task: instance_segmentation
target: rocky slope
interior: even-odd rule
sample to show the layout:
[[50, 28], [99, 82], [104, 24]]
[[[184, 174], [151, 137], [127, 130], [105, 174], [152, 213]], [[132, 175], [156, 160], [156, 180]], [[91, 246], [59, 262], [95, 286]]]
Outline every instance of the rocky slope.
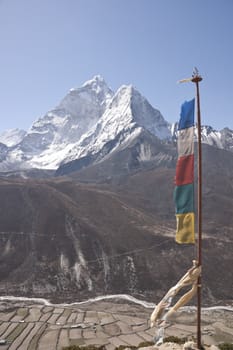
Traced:
[[[195, 254], [195, 247], [176, 244], [174, 240], [175, 223], [174, 206], [172, 200], [174, 167], [155, 167], [117, 176], [110, 175], [104, 179], [102, 172], [99, 184], [93, 183], [92, 176], [97, 177], [100, 171], [93, 166], [72, 174], [74, 179], [64, 177], [48, 180], [1, 179], [0, 186], [1, 203], [0, 240], [1, 251], [0, 272], [0, 294], [29, 295], [65, 300], [81, 299], [101, 294], [126, 293], [152, 300], [157, 302], [191, 265]], [[232, 234], [233, 221], [232, 217], [233, 195], [232, 176], [233, 158], [230, 152], [207, 146], [203, 150], [204, 166], [203, 201], [203, 301], [205, 305], [232, 303], [232, 276], [231, 272], [233, 247]], [[89, 181], [86, 185], [82, 180]]]

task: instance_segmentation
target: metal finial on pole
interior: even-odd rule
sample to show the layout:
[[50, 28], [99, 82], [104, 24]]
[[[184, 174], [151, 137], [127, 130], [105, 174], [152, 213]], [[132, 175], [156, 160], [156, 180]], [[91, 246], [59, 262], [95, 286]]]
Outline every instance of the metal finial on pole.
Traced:
[[199, 74], [199, 72], [197, 68], [195, 67], [194, 67], [192, 76], [191, 81], [195, 83], [197, 83], [203, 80], [202, 79], [202, 78]]
[[[197, 112], [197, 120], [198, 142], [198, 248], [197, 255], [198, 265], [201, 266], [202, 264], [202, 160], [201, 137], [201, 120], [200, 105], [199, 86], [199, 82], [202, 81], [202, 77], [200, 76], [198, 71], [195, 66], [193, 73], [191, 81], [196, 84], [196, 90]], [[198, 279], [197, 300], [197, 346], [200, 350], [202, 346], [201, 343], [201, 275]]]

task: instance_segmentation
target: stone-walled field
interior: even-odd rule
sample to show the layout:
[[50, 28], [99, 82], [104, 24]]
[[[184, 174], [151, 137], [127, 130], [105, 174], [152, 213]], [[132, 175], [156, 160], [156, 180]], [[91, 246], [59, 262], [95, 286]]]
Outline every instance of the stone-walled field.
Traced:
[[[60, 350], [64, 347], [70, 345], [105, 345], [107, 350], [112, 350], [121, 345], [138, 345], [143, 342], [148, 341], [152, 341], [155, 334], [155, 329], [150, 329], [149, 324], [149, 318], [152, 311], [141, 306], [137, 305], [119, 302], [105, 302], [101, 301], [77, 306], [73, 305], [47, 305], [7, 302], [0, 302], [0, 343], [5, 341], [5, 344], [0, 344], [0, 350], [53, 350], [57, 349]], [[209, 345], [216, 344], [220, 342], [233, 342], [233, 312], [218, 310], [203, 312], [202, 321], [202, 335], [203, 343]], [[166, 328], [166, 336], [172, 335], [191, 338], [196, 335], [196, 315], [194, 311], [184, 312], [177, 313], [176, 321]]]

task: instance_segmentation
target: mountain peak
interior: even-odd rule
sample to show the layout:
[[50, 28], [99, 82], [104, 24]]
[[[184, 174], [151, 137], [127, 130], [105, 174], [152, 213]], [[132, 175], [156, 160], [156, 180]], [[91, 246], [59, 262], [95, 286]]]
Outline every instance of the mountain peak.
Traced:
[[98, 75], [93, 76], [93, 78], [87, 81], [83, 84], [83, 86], [90, 85], [94, 83], [103, 83], [107, 84], [106, 83], [103, 77], [102, 76], [97, 74]]
[[101, 103], [106, 102], [112, 97], [114, 93], [113, 92], [109, 87], [104, 79], [101, 75], [96, 75], [91, 79], [86, 81], [81, 87], [75, 88], [71, 88], [67, 96], [72, 96], [73, 100], [73, 97], [79, 95], [83, 95], [83, 97], [85, 93], [92, 94], [94, 93], [99, 98]]
[[135, 96], [140, 97], [140, 99], [143, 99], [143, 96], [135, 89], [133, 85], [129, 84], [131, 85], [122, 85], [116, 92], [113, 98], [112, 103], [113, 107], [115, 105], [121, 104], [130, 105], [134, 95]]
[[127, 85], [121, 85], [117, 92], [118, 93], [126, 93], [131, 95], [133, 94], [137, 94], [141, 95], [139, 91], [131, 84]]
[[102, 89], [106, 90], [110, 90], [107, 84], [104, 79], [101, 75], [95, 75], [93, 78], [85, 82], [82, 86], [84, 88], [90, 88], [96, 92], [97, 93], [99, 93]]
[[85, 82], [79, 90], [80, 91], [86, 91], [96, 94], [96, 95], [98, 99], [102, 106], [103, 104], [105, 107], [113, 96], [114, 93], [113, 92], [109, 87], [102, 76], [100, 75], [95, 75], [93, 78]]

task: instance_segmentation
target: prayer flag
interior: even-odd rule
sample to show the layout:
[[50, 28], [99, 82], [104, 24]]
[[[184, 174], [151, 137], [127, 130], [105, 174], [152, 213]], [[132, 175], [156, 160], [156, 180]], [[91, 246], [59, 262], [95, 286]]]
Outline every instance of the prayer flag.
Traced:
[[178, 137], [177, 141], [178, 157], [179, 157], [187, 155], [194, 154], [194, 145], [193, 141], [194, 135], [194, 130], [193, 125], [192, 127], [184, 129], [178, 130]]
[[176, 171], [176, 175], [175, 182], [177, 186], [189, 184], [194, 182], [194, 156], [192, 153], [191, 155], [185, 156], [180, 157], [177, 162]]
[[189, 185], [177, 186], [175, 188], [174, 193], [174, 197], [176, 210], [176, 214], [178, 214], [190, 212], [194, 212], [194, 185], [192, 184], [187, 184]]
[[177, 243], [195, 243], [194, 226], [194, 213], [192, 212], [190, 213], [180, 214], [176, 214], [177, 225], [176, 240]]
[[175, 185], [174, 194], [174, 198], [176, 213], [177, 228], [176, 233], [176, 242], [181, 243], [195, 243], [194, 224], [194, 148], [194, 143], [193, 139], [194, 135], [194, 114], [195, 98], [190, 101], [186, 101], [181, 107], [181, 112], [178, 127], [178, 139], [177, 143], [178, 149], [178, 159], [176, 169]]
[[193, 126], [194, 126], [194, 113], [195, 99], [190, 100], [192, 101], [186, 101], [182, 104], [181, 109], [180, 119], [179, 121], [178, 130], [187, 128]]

